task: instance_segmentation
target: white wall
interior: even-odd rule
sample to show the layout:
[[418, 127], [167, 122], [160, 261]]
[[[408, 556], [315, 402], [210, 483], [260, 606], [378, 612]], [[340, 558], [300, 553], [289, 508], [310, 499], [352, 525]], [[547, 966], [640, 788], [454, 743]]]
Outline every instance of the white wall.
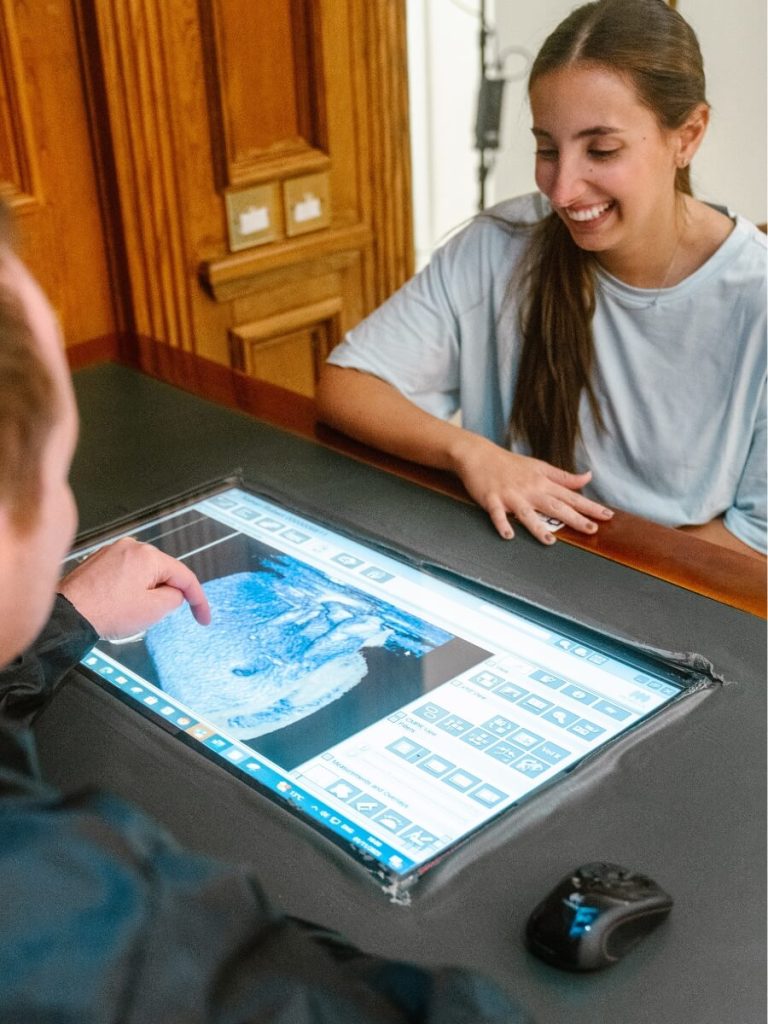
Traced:
[[711, 130], [692, 166], [694, 188], [702, 198], [723, 202], [757, 223], [766, 223], [766, 91], [766, 0], [678, 0], [678, 9], [697, 32], [704, 57], [709, 101], [712, 106]]
[[410, 110], [414, 191], [414, 220], [417, 267], [426, 262], [433, 247], [461, 222], [477, 210], [477, 155], [472, 148], [477, 84], [479, 75], [479, 0], [407, 0]]
[[[472, 147], [479, 66], [478, 21], [479, 0], [408, 0], [416, 243], [419, 266], [423, 263], [436, 243], [477, 209], [477, 155]], [[723, 202], [758, 223], [766, 222], [766, 0], [678, 0], [678, 8], [698, 34], [704, 56], [712, 118], [709, 134], [692, 166], [694, 189], [703, 198]], [[506, 84], [500, 149], [486, 187], [486, 204], [533, 189], [533, 144], [524, 80]], [[534, 55], [547, 33], [577, 4], [579, 0], [487, 0], [487, 18], [496, 28], [498, 49], [519, 45]]]

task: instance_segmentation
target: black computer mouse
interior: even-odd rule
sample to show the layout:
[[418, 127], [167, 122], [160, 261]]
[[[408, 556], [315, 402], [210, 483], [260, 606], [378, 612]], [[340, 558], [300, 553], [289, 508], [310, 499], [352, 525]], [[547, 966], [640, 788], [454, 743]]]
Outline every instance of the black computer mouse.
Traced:
[[591, 971], [614, 964], [639, 941], [666, 918], [674, 904], [672, 898], [651, 879], [612, 863], [595, 862], [581, 866], [562, 880], [532, 912], [527, 923], [525, 937], [529, 950], [549, 963], [562, 968], [577, 971]]

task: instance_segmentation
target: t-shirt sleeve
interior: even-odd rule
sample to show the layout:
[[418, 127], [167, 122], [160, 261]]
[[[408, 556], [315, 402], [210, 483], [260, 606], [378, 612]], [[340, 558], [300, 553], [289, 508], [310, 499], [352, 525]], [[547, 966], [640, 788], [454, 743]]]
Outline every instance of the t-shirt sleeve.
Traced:
[[459, 321], [455, 311], [456, 297], [450, 283], [456, 248], [450, 241], [447, 246], [436, 252], [430, 263], [348, 334], [343, 342], [333, 350], [327, 361], [334, 365], [364, 371], [390, 384], [423, 410], [441, 418], [449, 418], [459, 406]]
[[764, 381], [759, 404], [759, 411], [753, 436], [745, 466], [740, 479], [733, 505], [727, 510], [724, 519], [725, 526], [738, 538], [751, 547], [766, 554], [768, 524], [766, 467], [768, 455], [766, 441], [766, 386]]

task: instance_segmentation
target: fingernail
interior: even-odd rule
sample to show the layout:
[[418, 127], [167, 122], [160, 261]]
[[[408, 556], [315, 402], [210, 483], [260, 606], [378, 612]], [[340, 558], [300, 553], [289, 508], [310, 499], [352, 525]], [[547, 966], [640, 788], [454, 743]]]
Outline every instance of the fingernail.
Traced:
[[510, 530], [505, 532], [503, 536], [505, 540], [509, 540], [513, 539], [514, 535], [514, 533]]
[[602, 511], [603, 515], [607, 517], [608, 518], [612, 517], [614, 514], [613, 510], [607, 508], [603, 508]]
[[544, 535], [544, 542], [549, 545], [554, 544], [556, 539], [552, 534], [549, 533]]
[[596, 532], [597, 528], [597, 524], [591, 522], [589, 523], [588, 523], [586, 528], [588, 533], [592, 533]]

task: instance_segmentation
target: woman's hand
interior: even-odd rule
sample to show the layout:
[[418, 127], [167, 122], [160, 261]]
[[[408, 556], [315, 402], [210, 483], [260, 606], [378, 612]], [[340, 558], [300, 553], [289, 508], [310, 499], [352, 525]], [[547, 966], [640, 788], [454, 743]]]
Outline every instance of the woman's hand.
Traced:
[[546, 544], [554, 543], [555, 537], [539, 514], [559, 520], [573, 529], [589, 534], [596, 532], [598, 522], [609, 520], [613, 514], [611, 510], [581, 495], [578, 491], [590, 481], [591, 472], [572, 474], [542, 461], [510, 452], [477, 435], [466, 435], [454, 449], [453, 457], [456, 471], [471, 497], [486, 510], [502, 539], [510, 539], [515, 535], [509, 520], [510, 514], [526, 527], [535, 538]]
[[390, 385], [364, 372], [326, 365], [318, 394], [318, 408], [322, 418], [336, 428], [366, 443], [421, 464], [455, 472], [473, 499], [486, 510], [500, 535], [507, 540], [515, 535], [508, 518], [514, 515], [541, 543], [550, 544], [556, 540], [548, 525], [537, 513], [556, 519], [579, 531], [589, 534], [596, 532], [598, 522], [610, 520], [613, 511], [577, 493], [590, 480], [591, 473], [571, 474], [542, 461], [512, 453], [476, 434], [424, 412]]

